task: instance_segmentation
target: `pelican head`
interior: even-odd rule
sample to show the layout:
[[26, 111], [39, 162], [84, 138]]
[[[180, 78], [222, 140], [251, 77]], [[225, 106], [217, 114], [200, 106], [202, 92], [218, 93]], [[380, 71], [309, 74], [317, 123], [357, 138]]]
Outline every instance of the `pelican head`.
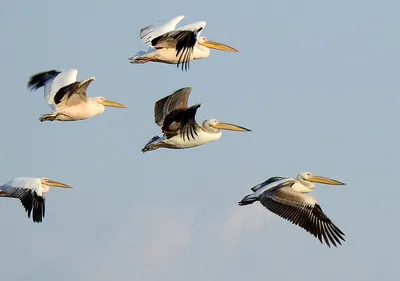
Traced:
[[51, 180], [50, 180], [47, 178], [41, 178], [41, 184], [43, 185], [56, 187], [65, 188], [72, 188], [72, 187], [63, 183]]
[[240, 51], [236, 49], [227, 45], [214, 41], [209, 40], [205, 37], [200, 37], [197, 42], [199, 44], [208, 48], [210, 48], [223, 51], [232, 52], [238, 52]]
[[110, 100], [108, 100], [103, 97], [95, 97], [97, 98], [93, 98], [96, 102], [104, 106], [120, 108], [126, 108], [128, 107], [124, 105]]
[[208, 128], [212, 127], [211, 128], [217, 131], [220, 130], [226, 130], [242, 132], [246, 132], [251, 131], [251, 130], [237, 125], [224, 122], [214, 119], [208, 119], [203, 122], [203, 127]]
[[309, 172], [303, 172], [305, 173], [300, 173], [297, 177], [300, 182], [304, 181], [314, 183], [318, 183], [332, 185], [345, 185], [345, 183], [332, 179], [320, 176], [314, 175], [313, 173]]

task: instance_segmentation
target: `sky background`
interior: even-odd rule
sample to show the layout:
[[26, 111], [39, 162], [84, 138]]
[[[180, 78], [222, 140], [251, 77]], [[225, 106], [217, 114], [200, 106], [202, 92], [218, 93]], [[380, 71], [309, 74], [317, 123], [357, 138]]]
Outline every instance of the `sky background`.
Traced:
[[[0, 5], [1, 64], [0, 77], [2, 88], [0, 117], [2, 157], [0, 181], [4, 183], [15, 177], [46, 177], [74, 186], [71, 190], [52, 188], [46, 198], [46, 216], [42, 224], [33, 224], [18, 200], [3, 198], [0, 203], [2, 249], [0, 255], [1, 281], [108, 281], [144, 281], [335, 280], [396, 280], [399, 273], [400, 228], [398, 224], [399, 127], [400, 1], [219, 1], [203, 0], [201, 4], [185, 1], [17, 1], [3, 0]], [[347, 186], [335, 187], [319, 185], [313, 193], [326, 213], [346, 234], [346, 242], [338, 248], [329, 248], [300, 228], [269, 212], [258, 203], [242, 207], [237, 204], [257, 184], [272, 176], [293, 176], [306, 171], [344, 181]], [[154, 102], [182, 87], [193, 87], [189, 104], [203, 103], [197, 114], [197, 122], [212, 117], [253, 129], [250, 133], [224, 132], [221, 140], [185, 151], [161, 149], [143, 154], [140, 149], [153, 135], [161, 133], [153, 118]], [[131, 65], [127, 59], [146, 47], [139, 38], [139, 30], [147, 25], [179, 15], [186, 15], [180, 25], [202, 20], [208, 23], [202, 35], [238, 48], [240, 53], [212, 52], [209, 58], [192, 62], [190, 72], [183, 72], [174, 65], [155, 64]], [[51, 111], [43, 99], [43, 89], [29, 93], [26, 83], [31, 75], [44, 70], [76, 67], [79, 81], [93, 76], [97, 79], [89, 86], [88, 96], [101, 96], [126, 104], [128, 109], [107, 108], [104, 114], [79, 122], [38, 122], [39, 115]]]

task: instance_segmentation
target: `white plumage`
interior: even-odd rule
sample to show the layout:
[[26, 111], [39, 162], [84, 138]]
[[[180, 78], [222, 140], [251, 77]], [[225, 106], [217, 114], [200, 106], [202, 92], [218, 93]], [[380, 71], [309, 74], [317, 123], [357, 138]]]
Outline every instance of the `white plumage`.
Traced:
[[177, 28], [176, 25], [185, 17], [181, 15], [169, 20], [162, 21], [145, 27], [140, 30], [140, 39], [151, 48], [148, 52], [140, 51], [134, 56], [129, 58], [130, 63], [136, 64], [138, 63], [157, 62], [171, 64], [182, 65], [182, 70], [189, 70], [189, 62], [193, 60], [207, 58], [210, 54], [210, 48], [231, 52], [238, 52], [237, 49], [221, 43], [209, 40], [204, 37], [200, 37], [200, 34], [206, 25], [206, 21], [200, 21]]
[[40, 223], [45, 216], [45, 194], [50, 190], [49, 186], [52, 186], [64, 188], [71, 188], [70, 186], [62, 183], [50, 180], [46, 178], [15, 178], [10, 181], [0, 186], [0, 197], [18, 198], [21, 202], [25, 209], [29, 218], [32, 213], [32, 218], [34, 222]]
[[103, 113], [105, 109], [104, 106], [116, 107], [121, 108], [126, 108], [125, 105], [100, 97], [88, 98], [87, 93], [87, 89], [91, 82], [95, 80], [95, 78], [91, 77], [83, 81], [76, 81], [78, 71], [75, 69], [68, 69], [64, 70], [52, 70], [38, 73], [30, 77], [28, 84], [28, 88], [32, 90], [36, 90], [41, 87], [44, 87], [44, 96], [46, 100], [53, 112], [49, 114], [45, 114], [40, 117], [40, 121], [52, 121], [56, 120], [61, 121], [70, 121], [83, 120], [99, 114]]
[[163, 35], [176, 29], [176, 25], [182, 20], [184, 19], [184, 15], [180, 15], [170, 20], [165, 20], [148, 26], [141, 29], [140, 32], [140, 37], [143, 41], [147, 45], [151, 46], [151, 41], [155, 38], [161, 35]]
[[344, 237], [345, 235], [325, 214], [315, 198], [306, 194], [314, 190], [315, 186], [314, 182], [333, 185], [345, 185], [342, 182], [324, 177], [314, 175], [309, 172], [298, 174], [297, 179], [291, 178], [273, 177], [251, 188], [254, 193], [245, 196], [239, 203], [240, 206], [251, 204], [258, 201], [269, 210], [279, 216], [299, 226], [319, 239], [322, 244], [322, 237], [329, 248], [331, 243], [336, 247], [336, 243], [341, 244], [341, 240], [345, 241]]
[[144, 152], [155, 150], [162, 147], [173, 149], [184, 149], [194, 147], [218, 140], [222, 135], [221, 130], [227, 130], [243, 132], [247, 132], [252, 130], [237, 125], [224, 122], [214, 119], [208, 119], [203, 121], [202, 125], [198, 124], [195, 119], [196, 113], [201, 104], [198, 104], [188, 107], [188, 99], [192, 89], [193, 88], [187, 87], [178, 90], [171, 94], [157, 101], [154, 106], [154, 120], [157, 125], [161, 127], [163, 133], [163, 137], [155, 136], [146, 144], [142, 150]]
[[45, 85], [44, 86], [44, 94], [46, 102], [49, 104], [51, 109], [55, 111], [56, 105], [54, 99], [55, 94], [62, 88], [75, 82], [77, 77], [78, 71], [75, 69], [67, 69], [65, 70], [60, 70], [60, 73], [46, 81]]

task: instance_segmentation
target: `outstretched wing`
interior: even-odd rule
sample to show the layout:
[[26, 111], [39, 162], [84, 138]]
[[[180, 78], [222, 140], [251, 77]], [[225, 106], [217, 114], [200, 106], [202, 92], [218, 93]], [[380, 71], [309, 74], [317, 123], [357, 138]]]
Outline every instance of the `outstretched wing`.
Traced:
[[54, 102], [56, 106], [64, 106], [66, 107], [75, 105], [87, 102], [88, 101], [87, 92], [88, 85], [94, 80], [90, 79], [82, 82], [75, 82], [62, 88], [55, 94], [54, 98]]
[[252, 191], [254, 192], [265, 186], [277, 181], [285, 179], [284, 177], [272, 177], [263, 182], [251, 188]]
[[206, 25], [206, 21], [200, 21], [180, 28], [176, 30], [168, 32], [155, 38], [151, 41], [151, 45], [156, 49], [167, 48], [171, 48], [176, 50], [176, 56], [178, 59], [177, 67], [182, 66], [182, 70], [189, 70], [189, 62], [194, 58], [192, 57], [193, 53], [194, 47], [199, 37], [202, 30]]
[[187, 87], [178, 90], [171, 94], [156, 102], [154, 108], [154, 113], [155, 123], [159, 126], [163, 126], [164, 121], [165, 117], [173, 111], [177, 109], [187, 109], [188, 105], [188, 99], [191, 92], [193, 88]]
[[330, 248], [330, 242], [336, 247], [335, 241], [339, 244], [341, 244], [340, 240], [345, 241], [344, 237], [345, 235], [326, 215], [322, 210], [316, 199], [308, 195], [294, 191], [290, 186], [285, 186], [283, 187], [269, 190], [263, 193], [260, 199], [261, 204], [267, 208], [267, 209], [281, 217], [304, 229], [319, 239], [322, 244], [322, 236], [327, 244]]
[[167, 138], [171, 138], [177, 135], [181, 135], [182, 139], [188, 141], [198, 135], [196, 131], [199, 127], [195, 119], [195, 117], [197, 110], [202, 104], [197, 104], [185, 109], [177, 109], [168, 114], [165, 118], [163, 123], [162, 130], [164, 134]]
[[28, 84], [28, 88], [31, 90], [36, 90], [41, 87], [44, 87], [44, 97], [49, 106], [54, 110], [56, 105], [54, 101], [54, 97], [58, 91], [62, 88], [75, 82], [76, 82], [76, 79], [78, 71], [75, 69], [68, 69], [66, 70], [52, 70], [36, 74], [30, 77]]
[[20, 199], [21, 202], [26, 211], [29, 219], [32, 213], [32, 218], [34, 222], [40, 223], [45, 216], [45, 200], [42, 193], [40, 188], [41, 186], [40, 179], [36, 178], [16, 178], [1, 186], [0, 189], [10, 197], [16, 198]]
[[143, 42], [151, 46], [151, 41], [155, 38], [168, 32], [172, 31], [176, 29], [176, 25], [185, 17], [181, 15], [169, 20], [165, 20], [145, 27], [140, 30], [140, 37]]

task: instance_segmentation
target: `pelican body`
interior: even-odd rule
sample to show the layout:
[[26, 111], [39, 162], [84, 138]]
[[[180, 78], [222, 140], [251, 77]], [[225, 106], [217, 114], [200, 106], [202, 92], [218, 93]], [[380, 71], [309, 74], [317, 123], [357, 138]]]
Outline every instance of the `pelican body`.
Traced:
[[196, 147], [219, 139], [222, 135], [221, 130], [227, 130], [243, 132], [250, 131], [249, 129], [236, 125], [212, 119], [207, 119], [200, 125], [195, 121], [195, 117], [197, 110], [202, 104], [198, 104], [188, 107], [188, 99], [192, 89], [188, 87], [177, 90], [172, 94], [163, 98], [155, 103], [154, 111], [155, 123], [161, 127], [163, 132], [163, 136], [154, 136], [145, 146], [141, 151], [144, 152], [160, 148], [181, 149]]
[[319, 183], [333, 185], [346, 185], [339, 181], [315, 175], [309, 172], [299, 174], [296, 178], [273, 177], [251, 188], [253, 193], [246, 196], [239, 202], [240, 206], [251, 204], [258, 201], [269, 210], [279, 216], [299, 226], [319, 239], [322, 244], [322, 237], [329, 248], [331, 243], [336, 247], [336, 243], [341, 244], [340, 240], [345, 241], [344, 237], [345, 235], [325, 214], [315, 198], [307, 194], [315, 189], [315, 183]]
[[56, 120], [61, 121], [72, 121], [83, 120], [94, 116], [103, 113], [105, 109], [105, 106], [121, 108], [126, 108], [125, 105], [100, 97], [88, 98], [87, 93], [88, 87], [95, 78], [91, 77], [83, 81], [76, 81], [78, 71], [74, 69], [61, 70], [63, 71], [53, 70], [38, 73], [30, 77], [28, 84], [28, 88], [32, 90], [36, 90], [41, 87], [44, 87], [44, 96], [50, 107], [53, 111], [52, 113], [43, 115], [38, 119], [42, 122], [45, 121], [52, 121]]
[[32, 213], [33, 222], [38, 223], [42, 222], [42, 221], [45, 216], [45, 194], [50, 190], [50, 186], [64, 188], [71, 188], [71, 186], [65, 184], [57, 181], [50, 180], [47, 178], [15, 178], [10, 181], [0, 186], [0, 197], [16, 198], [20, 200], [27, 213], [29, 219]]
[[206, 25], [206, 21], [201, 21], [176, 29], [176, 26], [185, 16], [178, 16], [168, 21], [163, 21], [143, 28], [140, 32], [140, 39], [151, 48], [148, 52], [142, 51], [138, 52], [135, 56], [129, 58], [130, 63], [136, 64], [138, 63], [157, 62], [171, 64], [181, 65], [183, 70], [188, 70], [190, 61], [207, 58], [210, 54], [210, 48], [223, 51], [232, 52], [239, 52], [237, 49], [218, 42], [209, 40], [205, 37], [199, 35]]

